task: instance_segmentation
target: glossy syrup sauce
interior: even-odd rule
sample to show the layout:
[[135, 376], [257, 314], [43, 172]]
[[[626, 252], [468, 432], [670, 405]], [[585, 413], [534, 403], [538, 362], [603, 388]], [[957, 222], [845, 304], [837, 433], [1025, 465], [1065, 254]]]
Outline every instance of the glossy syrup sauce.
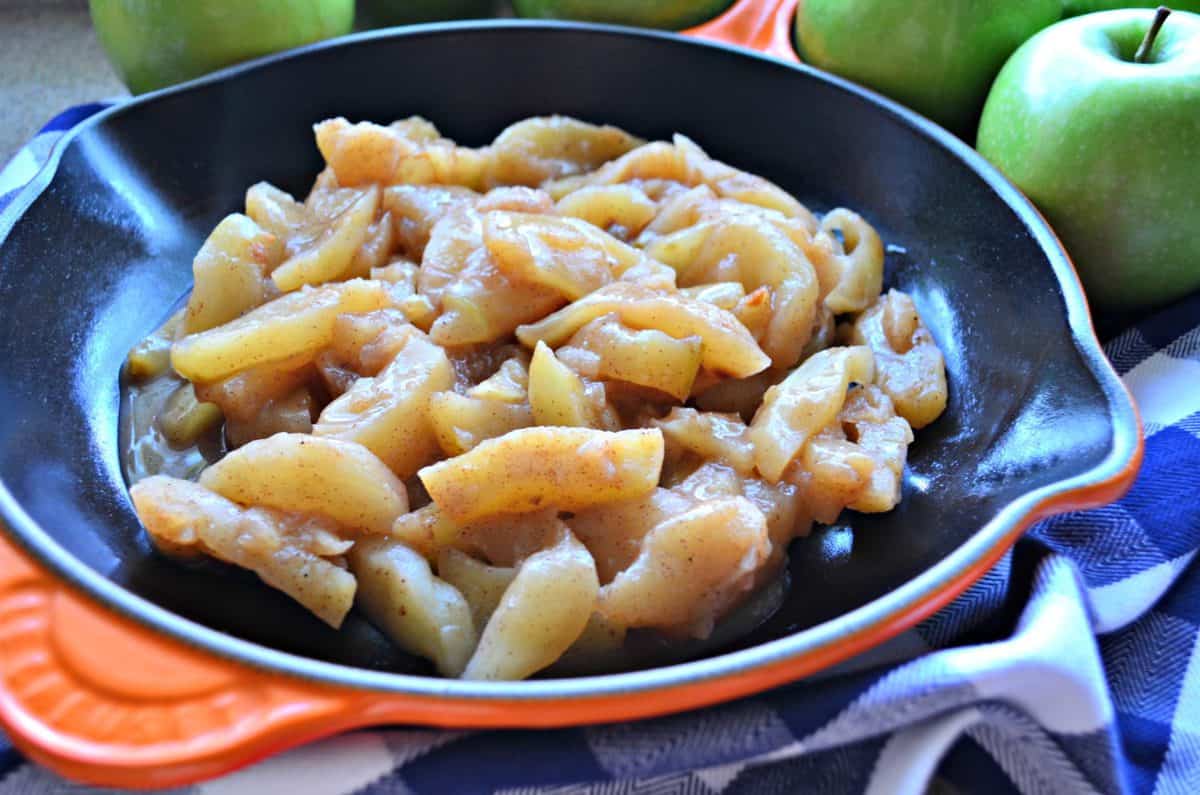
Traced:
[[129, 485], [149, 476], [161, 474], [194, 481], [203, 469], [226, 453], [222, 423], [200, 437], [195, 444], [177, 447], [171, 444], [158, 421], [168, 400], [176, 391], [187, 387], [187, 382], [174, 372], [168, 362], [170, 344], [175, 337], [180, 315], [176, 313], [138, 347], [143, 361], [152, 361], [163, 369], [158, 374], [147, 377], [139, 377], [140, 372], [130, 361], [121, 374], [120, 385], [119, 446], [124, 474]]

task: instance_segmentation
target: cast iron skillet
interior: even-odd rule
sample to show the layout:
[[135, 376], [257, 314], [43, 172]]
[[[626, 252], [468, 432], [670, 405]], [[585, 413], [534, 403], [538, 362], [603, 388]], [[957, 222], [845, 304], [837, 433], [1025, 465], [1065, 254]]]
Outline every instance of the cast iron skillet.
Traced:
[[[643, 716], [729, 698], [804, 675], [879, 642], [928, 615], [980, 576], [1035, 517], [1112, 500], [1129, 485], [1140, 459], [1140, 431], [1134, 406], [1099, 350], [1072, 265], [1034, 208], [962, 142], [897, 105], [822, 73], [731, 48], [625, 29], [521, 22], [430, 26], [362, 35], [262, 61], [119, 107], [86, 124], [60, 148], [57, 162], [0, 219], [0, 513], [23, 554], [87, 597], [130, 618], [120, 632], [184, 641], [238, 674], [284, 681], [303, 694], [337, 692], [347, 705], [369, 690], [375, 711], [316, 719], [276, 736], [226, 737], [225, 766], [284, 743], [350, 725], [382, 720], [467, 725], [552, 725]], [[917, 435], [899, 509], [880, 516], [852, 516], [791, 548], [792, 595], [775, 619], [729, 653], [665, 668], [592, 678], [484, 684], [428, 678], [425, 664], [397, 652], [357, 615], [336, 633], [250, 575], [181, 567], [150, 551], [129, 503], [117, 452], [118, 375], [125, 354], [189, 288], [191, 257], [220, 217], [241, 209], [245, 187], [264, 179], [302, 195], [320, 166], [310, 124], [333, 115], [382, 121], [420, 113], [461, 143], [483, 144], [513, 120], [548, 112], [617, 125], [651, 140], [683, 131], [720, 159], [771, 178], [819, 210], [842, 204], [863, 212], [889, 242], [888, 283], [911, 292], [946, 356], [952, 397], [944, 417]], [[22, 725], [12, 698], [0, 704], [8, 728], [31, 747], [50, 742]], [[7, 693], [21, 696], [21, 682], [6, 678]]]

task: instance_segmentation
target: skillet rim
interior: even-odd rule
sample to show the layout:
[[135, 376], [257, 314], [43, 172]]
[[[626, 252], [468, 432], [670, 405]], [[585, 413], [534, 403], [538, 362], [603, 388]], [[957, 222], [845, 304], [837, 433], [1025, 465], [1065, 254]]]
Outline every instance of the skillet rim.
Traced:
[[979, 578], [1033, 521], [1046, 515], [1096, 505], [1117, 498], [1131, 485], [1142, 459], [1143, 443], [1140, 419], [1134, 402], [1099, 346], [1079, 279], [1067, 253], [1037, 209], [1003, 175], [966, 143], [914, 112], [870, 90], [804, 64], [793, 64], [741, 47], [664, 32], [617, 26], [555, 21], [493, 20], [427, 24], [359, 33], [242, 63], [188, 82], [134, 98], [99, 113], [66, 133], [54, 146], [45, 165], [0, 213], [0, 247], [31, 204], [52, 184], [63, 154], [84, 131], [158, 100], [200, 90], [257, 69], [325, 51], [383, 39], [399, 40], [461, 32], [488, 34], [501, 30], [562, 32], [657, 40], [660, 46], [702, 47], [764, 62], [767, 67], [799, 71], [867, 103], [947, 151], [965, 165], [1017, 215], [1038, 244], [1058, 281], [1072, 338], [1083, 364], [1108, 402], [1113, 447], [1099, 464], [1075, 476], [1028, 491], [1008, 503], [951, 553], [909, 581], [858, 608], [800, 632], [742, 650], [683, 663], [618, 674], [515, 682], [472, 682], [376, 671], [317, 660], [239, 639], [180, 616], [121, 587], [74, 557], [32, 520], [0, 481], [0, 531], [56, 576], [91, 600], [135, 621], [141, 627], [227, 660], [317, 683], [362, 690], [478, 702], [519, 702], [599, 698], [709, 683], [812, 658], [824, 657], [823, 669], [852, 654], [838, 655], [839, 640], [870, 636], [863, 649], [880, 644], [942, 606]]

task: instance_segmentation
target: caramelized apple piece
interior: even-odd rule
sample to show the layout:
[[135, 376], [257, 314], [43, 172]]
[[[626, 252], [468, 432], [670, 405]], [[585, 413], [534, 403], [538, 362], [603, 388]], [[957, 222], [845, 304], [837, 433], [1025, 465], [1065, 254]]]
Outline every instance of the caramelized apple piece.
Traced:
[[198, 551], [255, 572], [265, 583], [286, 593], [332, 627], [339, 628], [353, 601], [356, 588], [355, 577], [328, 559], [342, 555], [352, 544], [337, 537], [337, 526], [312, 516], [260, 508], [246, 509], [198, 484], [157, 474], [135, 483], [129, 490], [137, 513], [151, 538], [165, 551], [177, 554]]
[[267, 275], [283, 259], [283, 245], [279, 238], [265, 230], [245, 215], [233, 214], [222, 220], [208, 237], [193, 261], [193, 287], [183, 320], [183, 333], [189, 334], [209, 329], [232, 320], [257, 307], [278, 294]]
[[631, 283], [616, 282], [599, 289], [538, 322], [518, 327], [516, 336], [530, 348], [540, 339], [552, 347], [562, 344], [587, 323], [608, 314], [614, 314], [627, 326], [637, 329], [655, 329], [680, 339], [698, 335], [703, 342], [702, 361], [707, 369], [739, 377], [749, 376], [764, 369], [771, 363], [749, 333], [733, 315], [711, 304], [666, 292], [657, 291]]
[[283, 292], [295, 290], [304, 285], [318, 285], [341, 278], [351, 267], [360, 249], [367, 240], [379, 203], [379, 190], [373, 187], [361, 194], [342, 214], [331, 220], [319, 236], [273, 271], [272, 278], [276, 286]]
[[575, 300], [599, 288], [642, 260], [642, 253], [594, 227], [577, 219], [501, 211], [486, 213], [483, 219], [482, 239], [496, 267], [513, 279], [559, 291], [567, 300]]
[[870, 383], [874, 375], [874, 363], [870, 349], [862, 346], [843, 348], [830, 348], [811, 357], [779, 384], [768, 389], [750, 427], [750, 439], [753, 445], [757, 469], [769, 482], [778, 482], [791, 462], [798, 456], [809, 438], [831, 423], [843, 406], [847, 390], [852, 382]]
[[553, 663], [580, 637], [595, 607], [599, 588], [595, 567], [588, 550], [567, 531], [556, 545], [532, 555], [521, 564], [484, 629], [477, 648], [463, 674], [464, 679], [491, 680], [515, 680], [525, 678]]
[[709, 636], [717, 620], [747, 595], [754, 582], [756, 572], [771, 552], [764, 515], [753, 503], [740, 496], [709, 501], [659, 524], [644, 537], [637, 560], [600, 590], [598, 609], [602, 616], [631, 627], [652, 627], [671, 633], [702, 638]]
[[878, 298], [882, 288], [884, 257], [884, 247], [876, 230], [858, 214], [844, 208], [838, 208], [825, 215], [821, 222], [821, 230], [832, 238], [835, 229], [841, 236], [836, 255], [826, 260], [827, 266], [819, 273], [824, 303], [836, 314], [862, 311]]
[[948, 396], [944, 359], [931, 334], [922, 322], [911, 297], [899, 291], [891, 290], [855, 320], [848, 335], [851, 343], [869, 345], [876, 359], [876, 384], [894, 401], [896, 412], [914, 428], [924, 427], [938, 418], [946, 407]]
[[601, 583], [607, 584], [636, 560], [644, 537], [661, 522], [685, 512], [696, 505], [694, 500], [678, 492], [662, 488], [656, 488], [648, 494], [633, 499], [610, 503], [577, 511], [567, 523], [593, 555]]
[[699, 335], [677, 338], [656, 329], [630, 329], [613, 314], [604, 316], [585, 325], [567, 343], [574, 350], [591, 354], [590, 358], [579, 359], [590, 363], [584, 372], [590, 377], [635, 384], [662, 392], [681, 401], [686, 400], [690, 394], [703, 357], [703, 340]]
[[499, 604], [506, 590], [516, 576], [517, 571], [515, 567], [492, 566], [456, 549], [443, 549], [437, 557], [437, 575], [453, 586], [463, 595], [471, 610], [474, 626], [484, 628]]
[[692, 408], [676, 407], [664, 418], [652, 424], [663, 432], [668, 456], [690, 453], [705, 459], [723, 462], [742, 474], [748, 474], [754, 469], [754, 449], [749, 438], [749, 429], [738, 415], [706, 412], [699, 412]]
[[402, 480], [436, 459], [439, 448], [429, 413], [430, 396], [453, 385], [453, 371], [445, 352], [420, 335], [412, 335], [379, 376], [358, 379], [349, 390], [325, 407], [312, 431], [315, 436], [360, 443], [375, 454]]
[[487, 182], [492, 185], [539, 185], [548, 180], [589, 172], [639, 145], [642, 141], [615, 127], [594, 125], [564, 116], [527, 118], [508, 127], [495, 139], [488, 153]]
[[396, 185], [384, 189], [381, 200], [382, 205], [391, 217], [396, 245], [406, 256], [419, 261], [422, 257], [433, 228], [438, 221], [455, 211], [472, 207], [480, 195], [466, 187], [447, 185]]
[[341, 117], [321, 122], [314, 127], [318, 147], [341, 185], [350, 187], [372, 184], [390, 185], [399, 183], [457, 185], [476, 188], [482, 185], [486, 160], [479, 150], [456, 146], [452, 141], [438, 137], [435, 128], [423, 120], [406, 120], [387, 127], [367, 122], [352, 124]]
[[483, 442], [465, 454], [423, 468], [418, 475], [432, 498], [452, 519], [463, 524], [488, 517], [552, 507], [568, 511], [639, 496], [652, 490], [658, 481], [663, 459], [663, 438], [658, 429], [611, 432], [579, 428], [537, 427], [517, 430]]
[[385, 307], [387, 300], [386, 290], [379, 283], [360, 280], [302, 289], [265, 304], [226, 324], [183, 337], [172, 346], [171, 360], [175, 370], [189, 380], [203, 382], [216, 381], [258, 365], [302, 357], [312, 358], [332, 341], [335, 319], [341, 313], [362, 313]]
[[327, 517], [348, 530], [384, 534], [390, 532], [394, 520], [408, 510], [407, 493], [403, 483], [369, 450], [357, 443], [302, 434], [282, 433], [244, 445], [204, 470], [199, 481], [201, 485], [241, 504], [287, 510]]
[[351, 568], [359, 582], [358, 602], [370, 620], [401, 648], [430, 660], [442, 675], [454, 677], [462, 672], [476, 645], [478, 637], [469, 606], [461, 593], [451, 585], [433, 574], [426, 559], [402, 543], [390, 538], [371, 538], [358, 541], [348, 556]]
[[640, 188], [630, 185], [604, 185], [583, 187], [564, 196], [557, 202], [556, 209], [559, 214], [580, 219], [608, 232], [618, 238], [627, 241], [641, 231], [656, 215], [657, 205]]
[[450, 391], [438, 392], [429, 398], [429, 416], [438, 445], [447, 456], [456, 456], [466, 452], [485, 440], [502, 436], [510, 431], [534, 425], [535, 421], [528, 392], [529, 374], [521, 359], [513, 358], [505, 362], [495, 374], [467, 390], [466, 394]]

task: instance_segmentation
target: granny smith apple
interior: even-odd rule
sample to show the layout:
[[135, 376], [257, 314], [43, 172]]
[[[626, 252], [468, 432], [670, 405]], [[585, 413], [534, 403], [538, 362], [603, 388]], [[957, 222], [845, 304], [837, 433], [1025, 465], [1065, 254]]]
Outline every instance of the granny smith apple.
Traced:
[[491, 16], [496, 4], [493, 0], [358, 0], [358, 24], [363, 27], [393, 26], [414, 23], [456, 19], [484, 18]]
[[[1155, 8], [1163, 3], [1153, 0], [1064, 0], [1064, 8], [1065, 16], [1075, 16], [1105, 10], [1142, 7], [1149, 8]], [[1176, 11], [1200, 11], [1200, 0], [1175, 0], [1166, 4]]]
[[1141, 63], [1134, 58], [1151, 28], [1154, 10], [1119, 10], [1072, 18], [1046, 29], [1024, 44], [1003, 68], [986, 102], [976, 147], [1035, 202], [1058, 233], [1075, 262], [1093, 304], [1104, 310], [1134, 309], [1161, 303], [1200, 288], [1200, 15], [1179, 12], [1166, 18]]
[[1063, 0], [831, 0], [801, 0], [795, 19], [796, 45], [803, 61], [868, 86], [913, 108], [954, 131], [967, 134], [978, 116], [992, 81], [1008, 57], [1027, 38], [1060, 18]]
[[90, 0], [91, 17], [101, 43], [131, 92], [141, 93], [198, 76], [220, 67], [273, 52], [348, 33], [354, 22], [354, 0]]
[[518, 16], [588, 21], [677, 30], [700, 24], [718, 15], [730, 5], [732, 0], [513, 0], [513, 7]]

